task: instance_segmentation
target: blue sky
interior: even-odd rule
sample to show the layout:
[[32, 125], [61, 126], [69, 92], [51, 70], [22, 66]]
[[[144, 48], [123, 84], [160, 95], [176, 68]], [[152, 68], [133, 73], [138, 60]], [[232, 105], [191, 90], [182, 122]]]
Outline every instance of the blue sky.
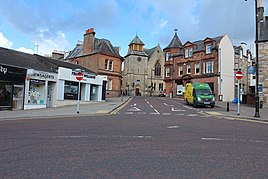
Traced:
[[[58, 0], [1, 0], [0, 13], [0, 46], [30, 53], [36, 53], [38, 44], [38, 53], [42, 55], [51, 54], [53, 50], [65, 51], [69, 51], [73, 49], [79, 40], [82, 41], [86, 29], [94, 27], [97, 38], [104, 38], [110, 40], [113, 45], [122, 47], [120, 53], [124, 57], [127, 53], [128, 45], [137, 33], [140, 38], [145, 44], [145, 48], [152, 48], [159, 43], [162, 49], [166, 47], [174, 35], [174, 28], [178, 28], [178, 35], [182, 42], [199, 40], [209, 37], [215, 37], [227, 33], [234, 45], [239, 45], [240, 42], [246, 42], [249, 48], [254, 48], [255, 29], [254, 0], [146, 0]], [[268, 0], [262, 1], [264, 7], [267, 12]]]

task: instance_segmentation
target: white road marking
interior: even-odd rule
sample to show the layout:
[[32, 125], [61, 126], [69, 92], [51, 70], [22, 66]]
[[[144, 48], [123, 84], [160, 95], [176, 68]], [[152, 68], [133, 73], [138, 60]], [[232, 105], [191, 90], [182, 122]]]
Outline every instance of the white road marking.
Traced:
[[221, 138], [202, 138], [202, 140], [209, 141], [236, 141], [240, 142], [238, 141], [242, 142], [246, 142], [261, 143], [265, 143], [265, 141], [259, 140], [253, 140], [239, 139], [235, 139], [229, 138], [231, 139]]
[[166, 128], [171, 129], [175, 129], [180, 127], [178, 126], [169, 126]]
[[137, 112], [137, 114], [146, 114], [146, 112]]
[[123, 114], [133, 114], [133, 112], [126, 112]]
[[127, 110], [128, 111], [140, 111], [140, 109], [136, 107], [133, 107]]
[[171, 113], [162, 113], [162, 115], [171, 115]]
[[153, 115], [158, 115], [158, 113], [149, 113]]
[[154, 111], [158, 114], [160, 114], [155, 108]]
[[189, 114], [186, 116], [191, 116], [194, 117], [199, 115], [197, 114]]

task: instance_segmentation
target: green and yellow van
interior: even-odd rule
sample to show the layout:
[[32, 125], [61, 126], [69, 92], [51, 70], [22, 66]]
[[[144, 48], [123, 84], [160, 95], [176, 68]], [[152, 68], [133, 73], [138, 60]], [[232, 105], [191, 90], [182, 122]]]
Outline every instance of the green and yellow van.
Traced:
[[184, 99], [188, 105], [190, 104], [194, 106], [194, 107], [210, 105], [213, 109], [215, 106], [215, 98], [209, 85], [210, 84], [204, 83], [187, 83], [185, 87]]

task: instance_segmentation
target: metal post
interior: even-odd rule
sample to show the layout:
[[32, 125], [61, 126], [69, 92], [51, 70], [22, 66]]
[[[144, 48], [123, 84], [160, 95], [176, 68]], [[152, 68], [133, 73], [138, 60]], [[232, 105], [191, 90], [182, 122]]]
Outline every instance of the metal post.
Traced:
[[80, 79], [79, 81], [78, 92], [78, 96], [77, 109], [77, 114], [79, 114], [80, 108], [80, 99], [79, 101], [80, 93]]
[[257, 0], [255, 0], [255, 17], [256, 25], [255, 23], [256, 27], [256, 38], [255, 42], [256, 48], [256, 65], [255, 63], [256, 69], [256, 97], [255, 109], [255, 113], [254, 117], [256, 117], [260, 118], [259, 109], [259, 90], [258, 85], [259, 87], [259, 73], [258, 64], [259, 66], [258, 61], [258, 19], [257, 4]]
[[240, 115], [240, 80], [238, 80], [238, 92], [237, 93], [238, 97], [236, 98], [238, 98], [237, 105], [237, 115]]

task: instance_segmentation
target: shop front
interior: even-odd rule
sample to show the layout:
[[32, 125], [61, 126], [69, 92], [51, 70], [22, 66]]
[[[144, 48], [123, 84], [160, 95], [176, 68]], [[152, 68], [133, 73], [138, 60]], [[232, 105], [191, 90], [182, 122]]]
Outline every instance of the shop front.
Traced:
[[0, 110], [2, 110], [23, 109], [24, 89], [24, 85], [26, 74], [26, 69], [5, 65], [0, 64]]
[[56, 106], [71, 105], [76, 104], [78, 99], [78, 95], [81, 102], [82, 103], [84, 103], [92, 101], [101, 101], [102, 99], [102, 93], [103, 87], [102, 89], [103, 82], [106, 78], [102, 76], [91, 74], [84, 72], [84, 76], [82, 80], [80, 82], [80, 94], [78, 94], [79, 90], [79, 82], [76, 78], [75, 74], [79, 71], [61, 67], [59, 67], [58, 71], [57, 92], [57, 97]]
[[25, 95], [24, 109], [34, 109], [41, 108], [54, 107], [55, 102], [56, 86], [57, 78], [57, 74], [55, 73], [45, 72], [32, 69], [28, 69], [27, 71], [27, 75], [25, 85], [26, 86]]

